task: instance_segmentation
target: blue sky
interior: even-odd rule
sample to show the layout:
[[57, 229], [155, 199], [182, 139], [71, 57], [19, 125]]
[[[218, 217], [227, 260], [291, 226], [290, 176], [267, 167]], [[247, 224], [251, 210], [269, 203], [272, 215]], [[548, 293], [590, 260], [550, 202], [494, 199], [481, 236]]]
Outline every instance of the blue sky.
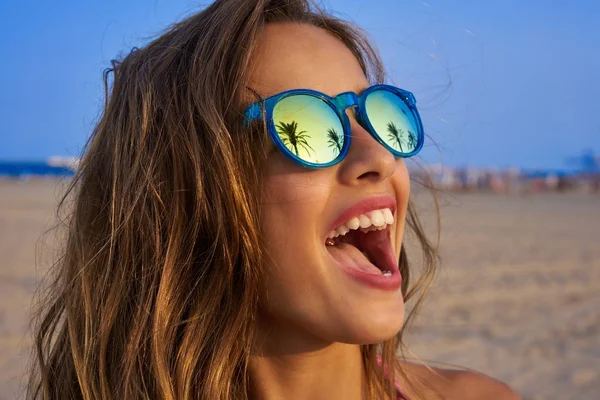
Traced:
[[[428, 163], [442, 160], [447, 164], [501, 167], [558, 168], [565, 166], [565, 159], [588, 147], [600, 153], [600, 123], [596, 117], [600, 112], [600, 1], [507, 0], [324, 0], [326, 6], [363, 27], [380, 49], [389, 72], [389, 81], [414, 92], [417, 97], [427, 133], [436, 141], [424, 149], [423, 156]], [[172, 23], [206, 4], [181, 0], [63, 0], [55, 2], [38, 0], [1, 0], [0, 7], [3, 22], [0, 28], [0, 160], [40, 160], [52, 155], [78, 155], [100, 113], [103, 98], [101, 73], [119, 53], [140, 45]]]

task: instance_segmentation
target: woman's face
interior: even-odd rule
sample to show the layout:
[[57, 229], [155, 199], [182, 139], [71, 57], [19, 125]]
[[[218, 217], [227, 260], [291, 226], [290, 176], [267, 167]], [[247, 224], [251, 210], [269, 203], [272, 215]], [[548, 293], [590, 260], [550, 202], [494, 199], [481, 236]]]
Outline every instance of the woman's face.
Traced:
[[[352, 141], [348, 154], [340, 164], [324, 169], [306, 169], [288, 159], [273, 147], [268, 159], [265, 176], [262, 229], [269, 258], [267, 286], [260, 303], [260, 326], [269, 332], [270, 342], [309, 343], [314, 347], [333, 342], [363, 344], [379, 342], [394, 336], [403, 324], [404, 306], [397, 263], [400, 252], [410, 188], [407, 170], [402, 159], [397, 159], [356, 122], [352, 112], [348, 110], [352, 131]], [[286, 23], [268, 25], [260, 38], [249, 86], [265, 97], [290, 89], [308, 88], [333, 96], [346, 91], [362, 92], [369, 84], [357, 60], [344, 44], [325, 30], [308, 25]], [[331, 231], [357, 217], [360, 223], [381, 225], [372, 211], [387, 208], [392, 212], [395, 221], [384, 230], [365, 234], [351, 233], [344, 240], [355, 244], [325, 244]]]

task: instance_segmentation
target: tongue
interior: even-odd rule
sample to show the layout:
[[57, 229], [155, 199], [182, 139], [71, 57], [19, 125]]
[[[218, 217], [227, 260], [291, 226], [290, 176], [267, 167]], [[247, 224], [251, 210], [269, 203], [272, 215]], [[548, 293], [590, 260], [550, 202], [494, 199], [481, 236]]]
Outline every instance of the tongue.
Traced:
[[381, 275], [382, 271], [373, 264], [369, 260], [357, 247], [347, 243], [341, 243], [335, 246], [327, 246], [328, 249], [333, 258], [341, 264], [347, 267], [372, 274]]
[[398, 261], [395, 257], [392, 247], [390, 239], [386, 231], [374, 231], [362, 234], [357, 236], [357, 244], [360, 249], [368, 255], [369, 259], [383, 271], [396, 271], [398, 268]]

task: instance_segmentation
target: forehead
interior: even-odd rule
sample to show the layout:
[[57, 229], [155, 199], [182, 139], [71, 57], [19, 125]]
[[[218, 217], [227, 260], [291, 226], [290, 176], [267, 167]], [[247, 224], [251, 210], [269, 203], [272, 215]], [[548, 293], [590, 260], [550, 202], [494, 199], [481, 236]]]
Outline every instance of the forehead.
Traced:
[[259, 36], [250, 75], [249, 87], [257, 91], [261, 96], [266, 97], [286, 90], [304, 88], [316, 90], [333, 96], [346, 91], [360, 92], [369, 85], [358, 61], [350, 50], [337, 38], [325, 30], [308, 24], [288, 23], [268, 24]]

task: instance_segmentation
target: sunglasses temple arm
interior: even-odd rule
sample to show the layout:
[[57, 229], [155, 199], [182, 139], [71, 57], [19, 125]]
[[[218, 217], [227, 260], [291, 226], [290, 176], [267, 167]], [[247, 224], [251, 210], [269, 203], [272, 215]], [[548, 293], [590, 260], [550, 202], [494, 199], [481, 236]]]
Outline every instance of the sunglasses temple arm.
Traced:
[[257, 102], [252, 104], [247, 108], [247, 109], [244, 114], [244, 126], [248, 126], [251, 121], [262, 118], [262, 111], [261, 104]]

